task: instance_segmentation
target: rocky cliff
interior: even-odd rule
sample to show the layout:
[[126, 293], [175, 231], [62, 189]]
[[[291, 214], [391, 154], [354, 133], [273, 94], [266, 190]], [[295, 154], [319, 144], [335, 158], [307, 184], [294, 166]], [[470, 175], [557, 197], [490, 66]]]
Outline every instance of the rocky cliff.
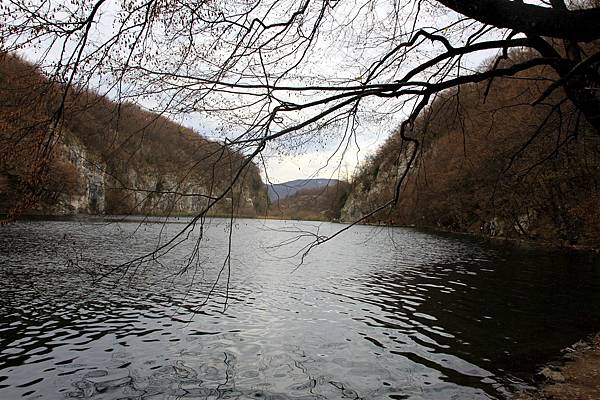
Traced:
[[[5, 54], [0, 59], [0, 213], [14, 215], [31, 213], [52, 214], [194, 214], [202, 210], [216, 198], [221, 198], [210, 210], [217, 213], [234, 211], [249, 215], [264, 212], [267, 194], [256, 165], [246, 162], [245, 156], [159, 115], [148, 112], [131, 103], [117, 104], [93, 92], [78, 87], [68, 92], [64, 105], [64, 114], [56, 121], [56, 110], [60, 108], [64, 89], [58, 84], [49, 81], [40, 70], [17, 57]], [[243, 166], [241, 178], [230, 188], [233, 178]]]
[[[544, 104], [532, 105], [544, 92], [535, 82], [557, 78], [547, 69], [537, 68], [519, 74], [514, 79], [498, 78], [491, 85], [487, 82], [462, 86], [459, 90], [450, 90], [439, 95], [415, 123], [408, 135], [420, 141], [418, 157], [403, 184], [401, 194], [396, 204], [369, 218], [366, 222], [424, 226], [454, 231], [552, 242], [564, 245], [600, 246], [600, 135], [580, 117], [577, 109], [564, 98], [564, 94], [559, 89], [547, 97]], [[342, 217], [347, 221], [355, 221], [393, 198], [400, 170], [404, 171], [406, 155], [412, 147], [412, 142], [403, 141], [397, 131], [362, 167], [354, 179], [352, 191], [342, 211]], [[506, 63], [526, 60], [530, 55], [525, 51], [513, 51]]]
[[91, 156], [85, 148], [80, 145], [74, 144], [70, 146], [63, 145], [59, 147], [59, 151], [65, 162], [69, 163], [75, 172], [78, 185], [77, 189], [72, 192], [61, 193], [55, 204], [49, 204], [45, 211], [55, 214], [104, 214], [106, 206], [105, 190], [105, 180], [104, 165], [99, 162], [93, 162]]

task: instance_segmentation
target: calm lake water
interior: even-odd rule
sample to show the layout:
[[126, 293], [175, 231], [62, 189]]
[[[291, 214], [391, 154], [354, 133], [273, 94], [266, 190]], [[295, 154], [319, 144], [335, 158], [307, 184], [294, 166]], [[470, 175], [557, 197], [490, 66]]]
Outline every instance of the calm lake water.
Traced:
[[[600, 329], [600, 263], [592, 256], [522, 249], [492, 244], [470, 238], [432, 234], [401, 228], [355, 227], [334, 240], [314, 249], [299, 267], [299, 251], [312, 239], [305, 231], [327, 236], [344, 225], [278, 221], [236, 220], [232, 234], [231, 275], [225, 268], [214, 285], [227, 256], [228, 219], [213, 219], [202, 232], [207, 240], [196, 249], [197, 228], [187, 240], [155, 263], [109, 272], [111, 266], [152, 250], [185, 225], [175, 223], [31, 221], [0, 227], [0, 398], [164, 399], [478, 399], [501, 398], [525, 384], [538, 365], [560, 355], [560, 349]], [[186, 271], [181, 268], [191, 256], [193, 263]]]

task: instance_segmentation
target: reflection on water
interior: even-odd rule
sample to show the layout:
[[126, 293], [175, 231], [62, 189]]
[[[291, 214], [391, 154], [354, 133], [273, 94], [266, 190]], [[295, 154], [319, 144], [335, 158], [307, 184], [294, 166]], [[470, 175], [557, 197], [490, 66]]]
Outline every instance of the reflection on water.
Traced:
[[501, 398], [524, 383], [537, 364], [558, 355], [559, 349], [600, 328], [600, 264], [591, 257], [500, 247], [471, 239], [434, 235], [401, 228], [378, 230], [361, 226], [314, 250], [298, 270], [296, 258], [289, 258], [304, 244], [303, 239], [281, 248], [275, 245], [297, 235], [297, 229], [309, 226], [327, 236], [339, 225], [243, 220], [236, 222], [228, 307], [224, 313], [225, 287], [222, 280], [208, 304], [202, 306], [223, 263], [227, 244], [227, 221], [213, 220], [196, 259], [198, 266], [179, 274], [193, 250], [193, 243], [183, 244], [161, 261], [128, 273], [97, 280], [101, 268], [94, 263], [116, 263], [152, 249], [182, 225], [85, 222], [25, 222], [2, 228], [0, 239], [0, 398], [169, 399], [262, 398], [285, 399], [404, 399]]

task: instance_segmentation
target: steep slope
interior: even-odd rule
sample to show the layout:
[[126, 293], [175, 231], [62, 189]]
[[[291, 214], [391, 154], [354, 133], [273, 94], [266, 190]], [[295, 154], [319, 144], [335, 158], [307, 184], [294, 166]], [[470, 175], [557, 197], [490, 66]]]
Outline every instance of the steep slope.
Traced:
[[319, 186], [308, 189], [302, 189], [282, 199], [271, 202], [268, 211], [268, 216], [288, 219], [307, 220], [317, 220], [334, 221], [339, 219], [342, 206], [344, 205], [350, 189], [350, 185], [346, 182], [338, 181], [333, 182], [329, 181], [329, 184], [325, 186]]
[[[202, 209], [208, 201], [226, 190], [235, 173], [246, 161], [244, 156], [231, 150], [161, 116], [147, 112], [132, 104], [117, 104], [94, 93], [75, 88], [66, 95], [64, 116], [55, 128], [52, 116], [62, 99], [63, 86], [49, 81], [33, 66], [12, 55], [2, 55], [0, 62], [0, 213], [16, 214], [29, 212], [56, 213], [146, 213], [154, 214], [195, 213]], [[234, 208], [245, 214], [254, 214], [266, 207], [266, 193], [257, 167], [251, 162], [243, 172], [242, 179], [223, 198], [213, 210], [223, 212]]]
[[[600, 138], [558, 90], [538, 105], [530, 105], [543, 94], [547, 79], [557, 79], [549, 69], [541, 67], [515, 77], [494, 80], [488, 94], [488, 83], [465, 85], [458, 91], [450, 91], [437, 98], [417, 123], [412, 134], [420, 139], [421, 146], [418, 160], [404, 185], [398, 204], [369, 218], [370, 222], [410, 224], [493, 235], [545, 240], [566, 244], [600, 245]], [[352, 192], [342, 212], [344, 220], [356, 220], [394, 197], [395, 185], [405, 166], [407, 145], [396, 132], [363, 167], [354, 179]], [[527, 52], [512, 52], [511, 60], [528, 58]]]

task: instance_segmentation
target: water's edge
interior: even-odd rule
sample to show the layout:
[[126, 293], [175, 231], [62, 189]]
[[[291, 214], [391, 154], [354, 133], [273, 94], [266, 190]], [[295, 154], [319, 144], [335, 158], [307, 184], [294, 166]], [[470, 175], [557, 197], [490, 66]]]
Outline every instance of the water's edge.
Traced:
[[600, 367], [600, 332], [599, 334], [585, 338], [562, 350], [563, 356], [543, 365], [535, 375], [537, 383], [534, 388], [516, 394], [513, 400], [541, 400], [586, 398], [595, 399], [600, 398], [600, 382], [597, 378], [597, 374]]
[[[600, 247], [585, 245], [570, 244], [539, 239], [533, 239], [520, 237], [494, 236], [488, 235], [478, 232], [452, 230], [444, 227], [424, 225], [403, 225], [375, 224], [362, 222], [353, 224], [357, 226], [370, 226], [386, 228], [409, 228], [428, 233], [441, 234], [449, 234], [487, 240], [491, 242], [528, 248], [536, 248], [548, 250], [558, 250], [600, 254]], [[136, 213], [124, 215], [116, 214], [34, 214], [22, 214], [17, 221], [86, 221], [94, 222], [98, 221], [115, 222], [124, 221], [128, 218], [135, 218], [141, 221], [145, 219], [178, 218], [187, 218], [196, 216], [196, 213], [163, 214], [146, 214]], [[349, 225], [354, 222], [345, 221], [318, 219], [298, 220], [286, 218], [285, 216], [253, 215], [249, 214], [233, 215], [234, 220], [239, 219], [251, 219], [269, 221], [324, 222], [335, 224]], [[209, 213], [205, 217], [219, 219], [231, 219], [231, 215], [227, 213]], [[0, 221], [5, 219], [8, 215], [0, 213]]]

